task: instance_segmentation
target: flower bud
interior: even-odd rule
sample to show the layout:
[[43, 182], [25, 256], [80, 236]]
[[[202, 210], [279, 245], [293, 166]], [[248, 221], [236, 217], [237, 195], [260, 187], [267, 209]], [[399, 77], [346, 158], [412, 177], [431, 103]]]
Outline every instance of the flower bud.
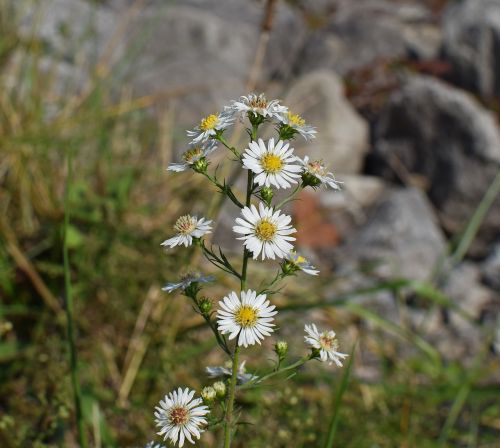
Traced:
[[201, 396], [202, 398], [205, 403], [208, 404], [212, 403], [215, 399], [217, 395], [216, 391], [213, 387], [209, 386], [202, 389]]
[[278, 341], [275, 345], [274, 350], [280, 360], [282, 360], [286, 357], [288, 350], [288, 345], [286, 341]]
[[279, 139], [282, 140], [292, 140], [297, 132], [297, 130], [293, 128], [293, 127], [286, 124], [282, 124], [279, 128]]
[[215, 391], [218, 398], [222, 398], [225, 396], [226, 392], [226, 386], [224, 382], [222, 381], [216, 381], [212, 386], [212, 387]]
[[304, 172], [302, 175], [302, 181], [303, 187], [312, 186], [310, 187], [315, 188], [321, 185], [321, 180], [312, 174], [308, 172]]
[[272, 188], [270, 187], [262, 187], [260, 191], [261, 198], [263, 199], [268, 206], [271, 206], [271, 202], [274, 195], [274, 192]]
[[293, 275], [297, 270], [299, 270], [298, 266], [296, 264], [289, 260], [284, 260], [281, 265], [282, 271], [285, 276]]
[[321, 355], [320, 349], [312, 347], [311, 350], [310, 359], [319, 359]]
[[212, 309], [212, 301], [210, 298], [206, 297], [202, 297], [200, 300], [199, 305], [199, 309], [202, 314], [206, 316], [207, 314], [208, 316]]
[[193, 170], [199, 173], [203, 173], [202, 174], [206, 172], [208, 167], [208, 162], [205, 157], [201, 157], [201, 158], [194, 162], [192, 166]]

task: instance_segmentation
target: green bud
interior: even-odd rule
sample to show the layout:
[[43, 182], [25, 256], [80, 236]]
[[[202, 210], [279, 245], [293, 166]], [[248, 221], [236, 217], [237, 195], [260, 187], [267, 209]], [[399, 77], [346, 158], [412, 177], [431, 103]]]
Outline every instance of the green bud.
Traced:
[[288, 125], [283, 123], [284, 124], [281, 124], [278, 130], [279, 134], [279, 139], [282, 140], [289, 140], [293, 139], [295, 135], [298, 131], [292, 127]]
[[288, 345], [286, 341], [278, 341], [275, 345], [274, 350], [280, 360], [282, 360], [286, 357], [288, 350]]
[[320, 357], [320, 349], [316, 348], [311, 348], [310, 360], [311, 359], [319, 359]]
[[210, 404], [211, 403], [216, 399], [217, 395], [216, 391], [213, 387], [209, 386], [202, 389], [201, 396], [203, 400], [206, 404]]
[[293, 275], [299, 268], [294, 263], [289, 260], [284, 260], [281, 265], [282, 271], [285, 276]]
[[257, 127], [265, 121], [265, 117], [259, 114], [252, 112], [248, 112], [248, 118], [252, 126], [256, 126]]
[[212, 301], [210, 298], [206, 297], [202, 297], [199, 303], [199, 309], [202, 314], [208, 316], [212, 309]]
[[263, 187], [262, 189], [261, 187], [260, 193], [261, 197], [268, 206], [271, 206], [271, 202], [274, 195], [274, 192], [272, 188], [270, 187]]
[[212, 387], [215, 391], [218, 398], [224, 398], [224, 397], [226, 393], [226, 386], [224, 382], [222, 381], [216, 381], [212, 386]]
[[193, 163], [192, 167], [194, 171], [195, 171], [202, 174], [206, 172], [208, 167], [208, 162], [204, 156]]
[[302, 174], [302, 181], [303, 187], [312, 186], [310, 187], [315, 188], [321, 185], [321, 180], [312, 174], [307, 172], [306, 172]]
[[184, 289], [184, 294], [189, 297], [196, 298], [196, 296], [198, 293], [200, 289], [198, 282], [194, 282], [192, 283]]

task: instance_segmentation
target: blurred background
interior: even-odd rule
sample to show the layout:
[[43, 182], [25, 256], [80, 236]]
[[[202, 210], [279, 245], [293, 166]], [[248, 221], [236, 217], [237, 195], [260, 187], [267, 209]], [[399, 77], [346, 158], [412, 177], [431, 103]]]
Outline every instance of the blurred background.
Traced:
[[[172, 234], [172, 224], [179, 215], [193, 211], [217, 220], [214, 238], [230, 254], [241, 250], [229, 231], [235, 211], [198, 176], [166, 174], [165, 168], [187, 147], [185, 132], [232, 100], [253, 91], [278, 99], [318, 128], [318, 138], [307, 145], [298, 137], [296, 151], [325, 161], [343, 184], [343, 191], [306, 192], [291, 207], [299, 234], [298, 246], [321, 270], [320, 278], [294, 278], [274, 300], [280, 307], [280, 337], [289, 340], [291, 359], [304, 353], [302, 327], [308, 321], [337, 331], [343, 352], [354, 352], [351, 372], [313, 363], [288, 382], [249, 392], [239, 403], [245, 415], [237, 447], [500, 447], [500, 2], [496, 0], [0, 0], [0, 447], [76, 447], [77, 443], [66, 335], [63, 238], [65, 212], [71, 214], [67, 231], [85, 431], [91, 447], [141, 447], [154, 436], [153, 408], [163, 395], [180, 384], [199, 389], [210, 383], [203, 368], [224, 363], [212, 339], [183, 297], [163, 293], [160, 287], [190, 270], [212, 271], [193, 249], [164, 252], [159, 244]], [[272, 341], [246, 352], [247, 368], [258, 373], [271, 365]], [[235, 285], [219, 275], [217, 285], [206, 290], [215, 301]], [[267, 277], [269, 265], [253, 263], [250, 272], [254, 287]], [[197, 446], [216, 447], [218, 433], [206, 434]], [[230, 137], [235, 144], [246, 141], [241, 128]], [[73, 174], [68, 177], [67, 158], [73, 159]]]

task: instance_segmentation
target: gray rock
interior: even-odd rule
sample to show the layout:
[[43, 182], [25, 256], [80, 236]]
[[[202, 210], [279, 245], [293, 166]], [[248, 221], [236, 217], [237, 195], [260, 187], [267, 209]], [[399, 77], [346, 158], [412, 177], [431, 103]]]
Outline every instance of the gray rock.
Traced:
[[[447, 278], [443, 291], [451, 301], [467, 314], [467, 317], [449, 308], [444, 311], [438, 310], [411, 310], [410, 316], [416, 330], [425, 333], [430, 342], [438, 349], [445, 359], [464, 360], [473, 360], [479, 351], [484, 350], [487, 342], [485, 335], [493, 332], [498, 316], [498, 304], [495, 310], [493, 291], [481, 284], [479, 267], [466, 261], [454, 269]], [[484, 316], [494, 313], [485, 322]]]
[[386, 278], [401, 277], [418, 280], [425, 280], [429, 278], [440, 256], [444, 253], [446, 246], [446, 240], [438, 224], [432, 207], [423, 193], [413, 188], [390, 190], [377, 205], [365, 224], [339, 250], [351, 263], [378, 264], [376, 268], [376, 275]]
[[337, 1], [335, 12], [326, 26], [313, 32], [305, 43], [301, 57], [297, 62], [297, 72], [303, 73], [322, 68], [332, 69], [343, 76], [352, 70], [361, 68], [378, 60], [399, 58], [408, 54], [421, 58], [431, 58], [438, 54], [440, 46], [440, 35], [438, 27], [433, 24], [431, 14], [422, 4], [398, 4], [384, 0], [358, 0], [356, 1]]
[[457, 2], [451, 2], [443, 17], [443, 27], [444, 31], [442, 53], [444, 59], [450, 62], [453, 68], [452, 78], [454, 82], [485, 97], [491, 97], [500, 93], [500, 3], [496, 0], [465, 0]]
[[[373, 287], [374, 282], [399, 278], [404, 278], [424, 281], [428, 279], [446, 247], [445, 237], [438, 225], [433, 209], [425, 195], [417, 189], [411, 188], [382, 189], [382, 194], [371, 210], [365, 210], [366, 216], [363, 221], [356, 223], [347, 240], [335, 250], [323, 251], [323, 266], [330, 262], [333, 266], [336, 281], [332, 288], [331, 297], [360, 288]], [[389, 291], [383, 291], [357, 297], [353, 300], [392, 321], [399, 324], [401, 319], [400, 308], [394, 295]]]
[[[454, 233], [462, 229], [474, 212], [500, 167], [500, 134], [493, 115], [486, 110], [473, 98], [464, 92], [429, 77], [411, 77], [401, 90], [393, 94], [386, 108], [382, 113], [375, 129], [375, 147], [368, 164], [369, 172], [394, 180], [403, 177], [406, 182], [414, 174], [421, 176], [428, 182], [428, 195], [439, 211], [442, 224], [450, 232]], [[478, 240], [487, 243], [498, 233], [500, 218], [500, 200], [497, 201], [484, 221]]]
[[335, 191], [331, 189], [323, 189], [318, 191], [319, 203], [324, 212], [323, 214], [326, 218], [334, 227], [342, 240], [347, 239], [358, 228], [365, 224], [368, 219], [368, 212], [369, 208], [379, 201], [387, 189], [387, 184], [381, 179], [376, 177], [357, 175], [342, 175], [337, 178], [343, 183], [341, 191]]
[[299, 138], [294, 142], [299, 154], [307, 147], [307, 152], [314, 159], [322, 159], [329, 164], [333, 173], [357, 174], [361, 169], [365, 154], [369, 149], [368, 132], [368, 125], [348, 101], [345, 96], [342, 80], [332, 72], [324, 70], [311, 73], [300, 78], [292, 85], [286, 96], [285, 102], [293, 112], [303, 115], [307, 122], [317, 127], [318, 132], [317, 137], [312, 143], [305, 143]]
[[481, 265], [481, 270], [484, 283], [497, 291], [500, 291], [500, 243], [497, 243], [493, 248], [491, 252], [485, 261]]
[[45, 0], [41, 2], [34, 1], [13, 3], [18, 7], [18, 14], [20, 18], [19, 31], [22, 36], [26, 38], [34, 37], [39, 39], [43, 42], [47, 49], [48, 56], [61, 59], [66, 62], [87, 67], [95, 63], [104, 50], [105, 42], [109, 40], [116, 29], [116, 14], [102, 7], [98, 7], [84, 0]]
[[[136, 8], [136, 2], [114, 0], [97, 4], [82, 0], [29, 0], [30, 7], [24, 13], [21, 29], [27, 38], [32, 34], [43, 41], [52, 60], [75, 66], [83, 79], [82, 84], [88, 81], [97, 67], [108, 88], [120, 95], [124, 85], [130, 86], [134, 96], [152, 95], [158, 96], [175, 110], [176, 128], [191, 128], [198, 124], [201, 117], [219, 110], [226, 103], [246, 93], [246, 85], [255, 57], [264, 8], [260, 2], [242, 2], [238, 0], [189, 0], [181, 2], [146, 1]], [[306, 25], [289, 6], [280, 1], [275, 16], [274, 27], [269, 39], [259, 81], [266, 82], [271, 78], [283, 76], [290, 71], [292, 56], [299, 51]], [[175, 148], [185, 145], [187, 139], [183, 137], [173, 143]], [[60, 74], [64, 76], [72, 71], [64, 67]]]

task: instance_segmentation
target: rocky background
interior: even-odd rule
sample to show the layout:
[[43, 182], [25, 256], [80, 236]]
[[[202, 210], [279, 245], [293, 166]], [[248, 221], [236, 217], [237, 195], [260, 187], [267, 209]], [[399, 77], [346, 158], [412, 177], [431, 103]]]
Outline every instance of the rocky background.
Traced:
[[[278, 1], [262, 62], [252, 80], [266, 2], [254, 0], [103, 0], [96, 3], [84, 0], [45, 0], [37, 2], [11, 2], [19, 19], [17, 31], [28, 39], [36, 38], [46, 49], [39, 68], [52, 74], [62, 95], [68, 88], [83, 92], [91, 79], [101, 76], [111, 97], [127, 96], [150, 102], [150, 117], [169, 117], [173, 134], [171, 159], [175, 159], [186, 142], [183, 133], [201, 118], [251, 89], [278, 98], [318, 128], [318, 138], [306, 146], [297, 139], [296, 150], [324, 160], [344, 185], [341, 193], [323, 190], [315, 195], [305, 194], [291, 207], [302, 235], [299, 244], [321, 269], [326, 282], [322, 295], [327, 301], [350, 293], [352, 300], [392, 322], [418, 334], [448, 362], [470, 363], [482, 349], [493, 365], [499, 366], [500, 338], [500, 0], [300, 0]], [[356, 374], [373, 382], [380, 378], [380, 364], [366, 350]], [[230, 249], [228, 234], [231, 212], [224, 209], [216, 238]], [[5, 62], [10, 85], [16, 85], [16, 51]], [[390, 288], [369, 295], [353, 293], [393, 282]], [[499, 368], [490, 370], [484, 383], [499, 385]], [[364, 320], [353, 324], [370, 332], [373, 322]], [[349, 345], [358, 333], [348, 332], [345, 337]], [[409, 355], [407, 347], [399, 347], [403, 356]]]

